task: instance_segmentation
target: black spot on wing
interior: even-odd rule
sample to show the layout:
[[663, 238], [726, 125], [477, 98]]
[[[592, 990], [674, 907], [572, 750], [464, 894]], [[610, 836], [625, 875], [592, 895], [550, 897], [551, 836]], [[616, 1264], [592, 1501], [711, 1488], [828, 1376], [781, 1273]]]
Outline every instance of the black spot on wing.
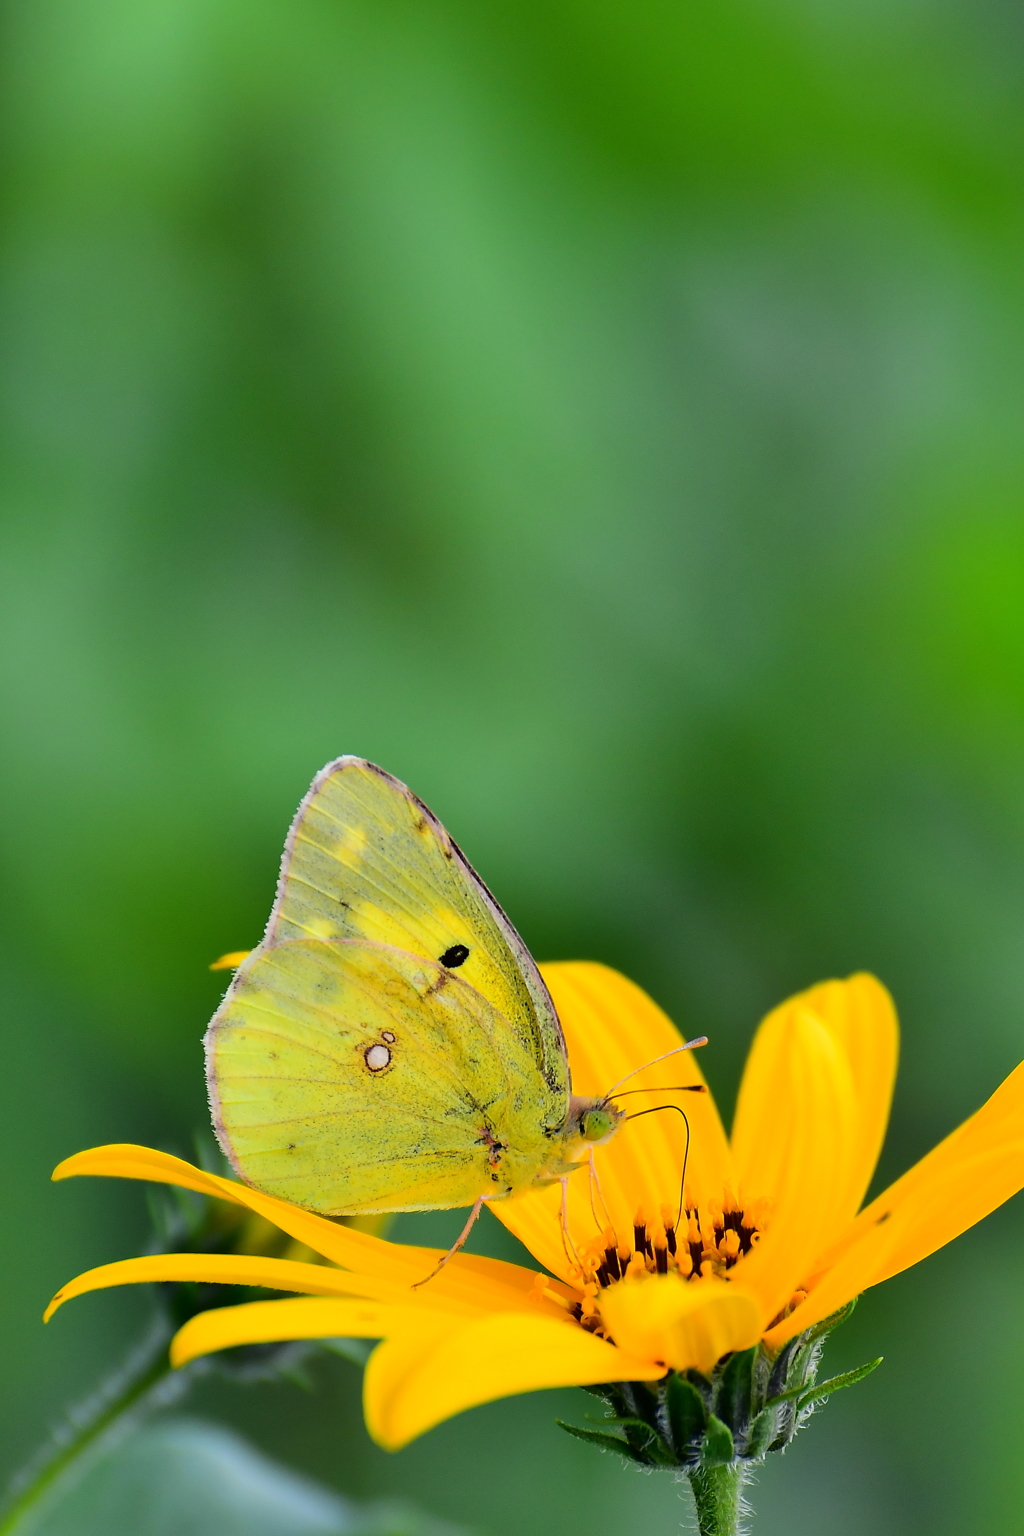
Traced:
[[454, 969], [460, 967], [469, 956], [470, 950], [466, 945], [458, 943], [449, 947], [439, 958], [439, 963], [447, 969]]

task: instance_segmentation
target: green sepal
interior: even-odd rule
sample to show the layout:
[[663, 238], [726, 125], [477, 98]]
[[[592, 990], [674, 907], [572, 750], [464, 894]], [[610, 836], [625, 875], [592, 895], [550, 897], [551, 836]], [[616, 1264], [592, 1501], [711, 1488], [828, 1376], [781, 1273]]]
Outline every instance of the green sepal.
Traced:
[[[881, 1361], [875, 1360], [816, 1385], [818, 1366], [827, 1335], [851, 1314], [852, 1303], [790, 1340], [775, 1354], [762, 1344], [725, 1356], [708, 1376], [694, 1370], [668, 1372], [657, 1383], [605, 1383], [588, 1389], [605, 1403], [608, 1415], [586, 1430], [558, 1421], [565, 1431], [649, 1468], [672, 1468], [685, 1471], [691, 1477], [716, 1476], [725, 1469], [761, 1462], [768, 1453], [785, 1448], [809, 1417], [815, 1405], [835, 1392], [863, 1380]], [[622, 1435], [605, 1433], [608, 1428], [621, 1428]]]
[[801, 1346], [801, 1339], [799, 1336], [786, 1342], [782, 1349], [772, 1360], [764, 1395], [765, 1401], [772, 1399], [781, 1391], [785, 1390], [793, 1374], [793, 1366]]
[[715, 1393], [714, 1408], [719, 1419], [728, 1425], [735, 1439], [739, 1440], [745, 1436], [750, 1420], [754, 1365], [758, 1350], [758, 1345], [747, 1350], [735, 1353], [730, 1357], [723, 1371]]
[[695, 1369], [690, 1368], [685, 1373], [685, 1379], [699, 1392], [708, 1408], [712, 1404], [714, 1393], [714, 1383], [712, 1379]]
[[735, 1446], [732, 1432], [726, 1424], [714, 1414], [710, 1414], [705, 1432], [701, 1460], [702, 1465], [711, 1466], [729, 1463], [735, 1459]]
[[766, 1405], [756, 1415], [749, 1426], [744, 1451], [745, 1460], [758, 1461], [773, 1447], [778, 1431], [779, 1414], [774, 1406]]
[[768, 1401], [778, 1400], [781, 1392], [788, 1389], [788, 1384], [795, 1379], [806, 1384], [813, 1377], [823, 1346], [831, 1332], [849, 1318], [856, 1306], [859, 1298], [855, 1298], [846, 1305], [787, 1342], [774, 1359], [768, 1385]]
[[619, 1427], [628, 1427], [639, 1430], [648, 1435], [656, 1435], [656, 1430], [647, 1422], [637, 1416], [608, 1416], [598, 1420], [594, 1419], [589, 1415], [585, 1415], [589, 1422]]
[[603, 1449], [614, 1451], [632, 1461], [642, 1465], [647, 1464], [646, 1459], [631, 1448], [625, 1440], [617, 1436], [606, 1434], [593, 1430], [586, 1430], [556, 1419], [556, 1424], [566, 1432], [576, 1438], [596, 1445]]
[[702, 1395], [691, 1381], [672, 1373], [668, 1379], [666, 1389], [666, 1405], [669, 1428], [678, 1456], [685, 1458], [689, 1449], [693, 1455], [704, 1433], [707, 1423], [707, 1409]]
[[611, 1416], [599, 1421], [593, 1420], [587, 1415], [589, 1422], [600, 1422], [607, 1426], [614, 1426], [624, 1428], [625, 1438], [631, 1450], [645, 1462], [660, 1465], [672, 1464], [674, 1459], [670, 1448], [665, 1446], [657, 1429], [646, 1421], [636, 1416]]
[[629, 1447], [645, 1464], [657, 1466], [672, 1466], [676, 1464], [676, 1458], [671, 1446], [666, 1443], [657, 1426], [635, 1416], [623, 1416], [604, 1420], [606, 1424], [622, 1425]]
[[880, 1365], [884, 1357], [879, 1357], [874, 1360], [834, 1377], [819, 1385], [810, 1387], [805, 1383], [783, 1392], [770, 1399], [765, 1405], [766, 1410], [787, 1402], [796, 1402], [799, 1410], [846, 1387], [854, 1385], [864, 1379]]

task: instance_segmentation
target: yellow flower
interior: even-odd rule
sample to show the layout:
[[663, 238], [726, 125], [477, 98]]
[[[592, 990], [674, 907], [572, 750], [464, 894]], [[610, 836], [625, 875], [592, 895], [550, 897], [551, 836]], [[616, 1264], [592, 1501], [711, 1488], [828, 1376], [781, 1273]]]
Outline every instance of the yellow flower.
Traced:
[[[1024, 1187], [1024, 1065], [1018, 1067], [977, 1113], [858, 1215], [882, 1143], [896, 1071], [898, 1030], [890, 995], [870, 975], [819, 985], [779, 1006], [760, 1024], [745, 1071], [730, 1142], [709, 1092], [673, 1093], [678, 1085], [703, 1083], [697, 1058], [688, 1052], [647, 1068], [631, 1082], [630, 1112], [675, 1103], [687, 1112], [648, 1113], [625, 1125], [568, 1183], [564, 1222], [558, 1185], [492, 1206], [548, 1273], [462, 1253], [418, 1289], [440, 1256], [436, 1251], [383, 1241], [145, 1147], [109, 1146], [81, 1153], [60, 1164], [53, 1177], [100, 1174], [171, 1183], [246, 1205], [329, 1262], [322, 1264], [235, 1254], [165, 1254], [110, 1264], [82, 1275], [57, 1294], [46, 1315], [72, 1296], [118, 1283], [184, 1280], [244, 1284], [301, 1294], [211, 1310], [189, 1319], [171, 1344], [174, 1364], [239, 1344], [342, 1336], [380, 1339], [365, 1373], [365, 1416], [371, 1435], [392, 1450], [460, 1411], [506, 1395], [560, 1386], [660, 1380], [669, 1370], [710, 1372], [721, 1357], [761, 1342], [772, 1353], [863, 1291], [927, 1256]], [[543, 968], [564, 1026], [576, 1091], [596, 1094], [682, 1041], [666, 1015], [628, 979], [598, 964], [564, 962]]]

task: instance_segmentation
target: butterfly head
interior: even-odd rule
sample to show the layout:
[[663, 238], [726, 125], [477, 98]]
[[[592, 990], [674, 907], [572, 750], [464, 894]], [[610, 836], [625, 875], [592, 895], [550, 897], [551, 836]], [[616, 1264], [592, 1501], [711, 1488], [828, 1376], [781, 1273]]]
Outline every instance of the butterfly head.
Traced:
[[537, 1175], [535, 1182], [542, 1185], [576, 1170], [580, 1161], [593, 1147], [607, 1142], [615, 1133], [625, 1116], [608, 1098], [588, 1098], [572, 1095], [568, 1114], [558, 1134], [558, 1151], [553, 1161]]
[[564, 1135], [566, 1143], [574, 1145], [573, 1158], [578, 1157], [589, 1148], [607, 1142], [615, 1133], [624, 1117], [624, 1112], [616, 1107], [608, 1098], [593, 1099], [574, 1096], [571, 1101], [569, 1114]]
[[625, 1113], [606, 1101], [597, 1101], [585, 1109], [580, 1116], [580, 1132], [582, 1140], [589, 1145], [601, 1145], [613, 1135]]

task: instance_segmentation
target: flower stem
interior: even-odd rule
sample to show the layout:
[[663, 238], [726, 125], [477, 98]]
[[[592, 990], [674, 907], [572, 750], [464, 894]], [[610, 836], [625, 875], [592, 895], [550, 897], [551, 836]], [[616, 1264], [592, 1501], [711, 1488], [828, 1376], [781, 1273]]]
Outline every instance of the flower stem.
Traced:
[[140, 1414], [161, 1405], [185, 1386], [184, 1371], [172, 1377], [168, 1349], [170, 1332], [161, 1322], [92, 1398], [68, 1416], [68, 1423], [55, 1433], [49, 1447], [21, 1473], [10, 1489], [9, 1500], [0, 1517], [0, 1536], [6, 1536], [19, 1528], [23, 1519], [81, 1456], [115, 1428], [126, 1429]]
[[734, 1463], [698, 1468], [689, 1473], [697, 1513], [700, 1536], [738, 1536], [741, 1530], [740, 1519], [747, 1510], [741, 1495], [747, 1473], [743, 1463]]

